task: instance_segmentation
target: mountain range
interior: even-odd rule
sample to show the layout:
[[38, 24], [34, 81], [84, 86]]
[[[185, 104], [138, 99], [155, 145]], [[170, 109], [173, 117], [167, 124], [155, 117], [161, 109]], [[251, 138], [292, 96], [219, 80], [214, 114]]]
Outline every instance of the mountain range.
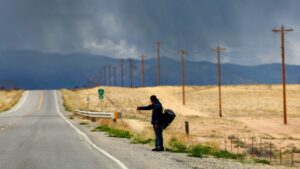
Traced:
[[[52, 53], [44, 53], [35, 51], [23, 50], [6, 50], [0, 52], [0, 86], [3, 88], [41, 89], [73, 88], [78, 87], [89, 87], [95, 83], [103, 85], [103, 72], [104, 66], [112, 65], [116, 67], [116, 85], [121, 86], [121, 78], [120, 59], [116, 59], [105, 56], [87, 54], [83, 53], [64, 54]], [[274, 84], [281, 83], [281, 64], [277, 63], [253, 66], [246, 66], [226, 63], [221, 65], [222, 84]], [[217, 84], [218, 75], [217, 72], [217, 64], [209, 62], [205, 62], [185, 61], [185, 77], [187, 85], [213, 85]], [[165, 57], [161, 57], [161, 85], [177, 85], [181, 84], [181, 62], [176, 60]], [[157, 84], [157, 62], [156, 58], [153, 58], [145, 60], [145, 86], [153, 86]], [[293, 84], [300, 83], [300, 65], [286, 65], [286, 75], [287, 83]], [[136, 88], [141, 85], [141, 60], [133, 60], [133, 84]], [[130, 83], [129, 59], [124, 59], [124, 85], [129, 87]], [[111, 85], [115, 84], [113, 69], [111, 72]], [[109, 84], [109, 74], [106, 68], [106, 84]]]

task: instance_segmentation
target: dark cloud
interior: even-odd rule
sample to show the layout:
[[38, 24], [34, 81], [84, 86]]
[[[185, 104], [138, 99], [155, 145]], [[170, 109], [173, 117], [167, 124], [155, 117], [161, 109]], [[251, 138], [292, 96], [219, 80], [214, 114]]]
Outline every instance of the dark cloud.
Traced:
[[227, 50], [223, 57], [224, 61], [241, 64], [255, 64], [275, 62], [280, 62], [279, 37], [272, 34], [271, 29], [282, 24], [294, 27], [296, 31], [287, 36], [287, 63], [300, 64], [300, 60], [297, 55], [298, 51], [299, 28], [299, 10], [300, 2], [295, 0], [226, 0], [150, 0], [43, 0], [1, 0], [0, 5], [0, 49], [27, 49], [48, 52], [68, 53], [77, 52], [83, 52], [108, 55], [112, 57], [136, 57], [142, 53], [150, 57], [155, 56], [154, 42], [160, 40], [162, 44], [162, 54], [169, 57], [177, 57], [177, 49], [184, 48], [189, 50], [189, 60], [214, 60], [214, 54], [209, 49], [218, 45], [226, 46]]

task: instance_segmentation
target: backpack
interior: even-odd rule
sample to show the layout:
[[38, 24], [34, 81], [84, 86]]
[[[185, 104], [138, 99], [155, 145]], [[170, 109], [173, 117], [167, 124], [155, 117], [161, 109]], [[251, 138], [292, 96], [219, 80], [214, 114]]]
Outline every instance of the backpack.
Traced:
[[176, 117], [175, 113], [171, 110], [170, 109], [166, 109], [165, 111], [164, 109], [163, 118], [163, 129], [167, 128], [172, 122], [175, 118]]

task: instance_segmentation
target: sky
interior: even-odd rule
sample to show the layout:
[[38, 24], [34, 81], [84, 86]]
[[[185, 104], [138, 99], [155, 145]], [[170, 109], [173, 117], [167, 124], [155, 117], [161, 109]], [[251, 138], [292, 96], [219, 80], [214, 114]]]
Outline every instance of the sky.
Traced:
[[209, 49], [219, 46], [226, 48], [222, 56], [222, 62], [246, 65], [281, 63], [280, 35], [272, 32], [272, 28], [278, 28], [283, 24], [288, 28], [294, 28], [293, 32], [287, 33], [285, 37], [286, 53], [286, 63], [300, 65], [300, 0], [294, 0], [21, 0], [20, 0], [0, 0], [0, 50], [33, 50], [48, 53], [87, 53], [99, 55], [104, 55], [114, 58], [138, 58], [143, 53], [147, 58], [156, 57], [155, 42], [159, 40], [161, 44], [161, 56], [179, 59], [178, 52], [181, 47], [187, 51], [187, 59], [193, 61], [216, 61], [216, 54]]

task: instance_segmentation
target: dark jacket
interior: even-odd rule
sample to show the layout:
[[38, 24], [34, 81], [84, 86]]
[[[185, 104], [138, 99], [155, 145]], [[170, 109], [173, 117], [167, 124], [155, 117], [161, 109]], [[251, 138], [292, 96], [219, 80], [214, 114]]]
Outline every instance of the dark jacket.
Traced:
[[138, 107], [139, 110], [152, 110], [152, 117], [151, 124], [156, 125], [154, 124], [162, 125], [163, 123], [163, 108], [160, 102], [158, 101], [157, 101], [152, 104], [147, 106]]

